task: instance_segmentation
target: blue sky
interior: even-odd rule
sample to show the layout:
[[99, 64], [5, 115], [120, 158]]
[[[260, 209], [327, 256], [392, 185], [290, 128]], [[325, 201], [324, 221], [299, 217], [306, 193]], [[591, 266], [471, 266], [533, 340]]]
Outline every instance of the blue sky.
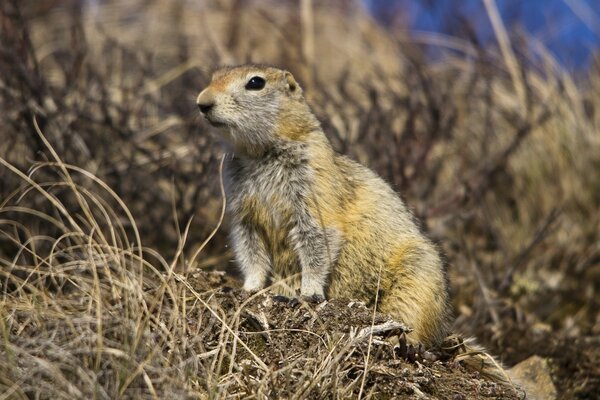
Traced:
[[[585, 69], [589, 64], [593, 51], [600, 49], [600, 0], [495, 0], [505, 24], [509, 29], [513, 27], [524, 29], [543, 43], [567, 69]], [[394, 20], [406, 21], [411, 29], [438, 32], [455, 35], [460, 35], [464, 30], [465, 20], [471, 24], [479, 40], [485, 44], [495, 39], [482, 0], [363, 0], [367, 7], [377, 19], [384, 23], [389, 23]]]

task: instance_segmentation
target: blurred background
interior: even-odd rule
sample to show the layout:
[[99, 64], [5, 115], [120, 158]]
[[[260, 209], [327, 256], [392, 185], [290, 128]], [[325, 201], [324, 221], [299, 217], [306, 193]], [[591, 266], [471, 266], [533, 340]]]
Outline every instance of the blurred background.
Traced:
[[[253, 62], [277, 65], [294, 73], [335, 148], [374, 169], [399, 191], [446, 254], [458, 330], [475, 336], [510, 366], [536, 353], [556, 360], [557, 365], [574, 366], [554, 376], [564, 395], [591, 399], [600, 387], [598, 378], [600, 321], [600, 103], [600, 12], [594, 0], [392, 0], [272, 1], [232, 0], [112, 1], [4, 0], [0, 5], [0, 158], [50, 184], [57, 179], [55, 169], [31, 167], [53, 157], [35, 129], [33, 115], [45, 137], [64, 161], [93, 173], [121, 196], [137, 223], [143, 244], [170, 258], [176, 253], [184, 227], [192, 217], [185, 254], [205, 239], [218, 222], [221, 206], [218, 172], [221, 145], [196, 111], [195, 98], [216, 66]], [[232, 269], [224, 226], [211, 240], [193, 268]], [[40, 210], [47, 206], [34, 196], [14, 195], [24, 184], [10, 169], [0, 166], [0, 200], [4, 206], [18, 200], [18, 204]], [[38, 219], [17, 218], [32, 231], [51, 236], [57, 233]], [[10, 260], [17, 250], [13, 242], [0, 241], [0, 255]], [[77, 209], [76, 200], [56, 188], [58, 198]], [[122, 219], [123, 229], [134, 229], [128, 219]], [[80, 176], [82, 186], [91, 185], [89, 179]], [[15, 209], [5, 209], [4, 215], [10, 217]]]
[[[530, 0], [526, 1], [510, 0], [502, 0], [494, 2], [503, 23], [511, 34], [524, 34], [533, 41], [538, 42], [558, 60], [562, 66], [571, 70], [583, 70], [589, 67], [600, 44], [600, 14], [594, 0]], [[418, 1], [398, 0], [365, 0], [363, 3], [367, 9], [378, 21], [386, 26], [401, 24], [414, 33], [423, 32], [431, 32], [473, 39], [484, 45], [493, 45], [497, 39], [485, 1], [477, 0], [456, 1], [448, 0], [422, 0]], [[535, 55], [535, 46], [528, 48]]]

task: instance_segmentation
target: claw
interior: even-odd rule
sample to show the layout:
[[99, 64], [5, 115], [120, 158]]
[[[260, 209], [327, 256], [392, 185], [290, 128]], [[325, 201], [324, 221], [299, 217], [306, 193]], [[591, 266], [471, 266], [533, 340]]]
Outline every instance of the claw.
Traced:
[[307, 302], [313, 304], [318, 304], [322, 303], [326, 300], [324, 296], [316, 294], [312, 294], [314, 295], [306, 296], [302, 296], [302, 299]]
[[281, 295], [274, 295], [272, 298], [274, 301], [282, 303], [286, 303], [292, 307], [292, 308], [298, 305], [300, 301], [296, 298], [292, 298]]
[[291, 301], [292, 300], [288, 297], [281, 295], [275, 295], [272, 297], [274, 301], [283, 303], [287, 303]]

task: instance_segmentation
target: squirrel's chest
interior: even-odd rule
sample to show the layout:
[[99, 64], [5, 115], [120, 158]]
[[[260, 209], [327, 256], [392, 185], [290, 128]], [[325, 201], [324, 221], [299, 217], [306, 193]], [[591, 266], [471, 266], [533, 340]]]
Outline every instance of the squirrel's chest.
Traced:
[[230, 212], [238, 217], [263, 227], [269, 231], [284, 230], [293, 224], [294, 216], [304, 205], [306, 194], [310, 192], [310, 167], [302, 165], [289, 167], [276, 162], [245, 166], [236, 170], [228, 186], [228, 197], [230, 201]]

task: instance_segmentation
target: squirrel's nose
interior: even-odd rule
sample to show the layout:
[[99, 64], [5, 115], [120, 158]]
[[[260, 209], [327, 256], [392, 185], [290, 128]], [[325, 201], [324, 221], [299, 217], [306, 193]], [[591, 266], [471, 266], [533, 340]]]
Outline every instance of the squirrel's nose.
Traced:
[[215, 105], [215, 97], [210, 87], [208, 87], [199, 93], [198, 98], [197, 96], [196, 102], [201, 112], [206, 115]]
[[212, 103], [197, 103], [201, 113], [205, 114], [207, 113], [213, 108], [214, 104], [214, 103], [210, 102]]

